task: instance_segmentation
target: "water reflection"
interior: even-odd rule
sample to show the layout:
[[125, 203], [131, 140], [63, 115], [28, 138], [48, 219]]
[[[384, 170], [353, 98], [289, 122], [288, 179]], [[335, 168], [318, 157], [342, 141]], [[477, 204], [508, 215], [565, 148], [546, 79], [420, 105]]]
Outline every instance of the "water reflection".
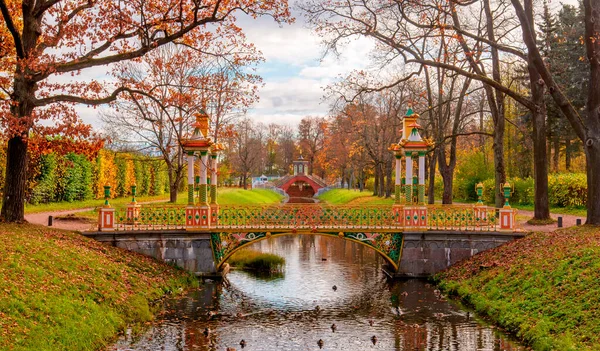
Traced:
[[[206, 283], [201, 289], [179, 298], [167, 301], [160, 319], [143, 335], [136, 338], [127, 335], [111, 349], [120, 350], [222, 350], [231, 347], [241, 350], [240, 342], [243, 338], [246, 343], [244, 350], [319, 350], [318, 339], [324, 340], [322, 350], [491, 350], [525, 350], [480, 321], [471, 314], [449, 302], [433, 287], [421, 280], [388, 282], [380, 269], [384, 261], [377, 253], [359, 244], [330, 237], [305, 235], [274, 238], [256, 243], [253, 248], [286, 256], [285, 274], [267, 279], [243, 272], [235, 271], [229, 274], [229, 284]], [[211, 329], [207, 337], [203, 332], [206, 328]]]

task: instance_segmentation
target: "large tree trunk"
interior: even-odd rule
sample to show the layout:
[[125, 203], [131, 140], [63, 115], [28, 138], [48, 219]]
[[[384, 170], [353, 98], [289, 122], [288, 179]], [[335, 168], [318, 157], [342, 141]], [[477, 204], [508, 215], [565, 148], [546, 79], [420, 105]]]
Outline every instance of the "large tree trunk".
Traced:
[[19, 222], [24, 221], [25, 186], [27, 177], [27, 143], [20, 137], [12, 137], [8, 142], [5, 181], [3, 203], [1, 213], [2, 218], [6, 221], [11, 222]]
[[538, 82], [542, 80], [536, 69], [531, 64], [528, 66], [530, 77], [530, 85], [532, 93], [532, 101], [536, 104], [537, 108], [532, 111], [533, 134], [534, 170], [534, 190], [535, 194], [534, 203], [534, 219], [539, 220], [545, 220], [550, 219], [549, 203], [548, 198], [548, 166], [546, 150], [546, 112], [544, 98], [544, 88]]
[[437, 160], [437, 156], [436, 152], [432, 152], [431, 155], [429, 165], [429, 172], [428, 176], [429, 180], [428, 189], [428, 204], [434, 204], [435, 202], [435, 169]]
[[448, 166], [441, 174], [443, 182], [443, 186], [442, 204], [452, 204], [453, 198], [453, 170], [451, 170]]
[[170, 202], [172, 203], [176, 203], [177, 201], [178, 192], [179, 184], [176, 182], [169, 184], [170, 198]]
[[[505, 113], [504, 98], [504, 94], [485, 85], [485, 89], [494, 123], [494, 130], [493, 147], [495, 174], [495, 207], [502, 207], [504, 203], [504, 197], [501, 189], [506, 180], [504, 156]], [[489, 0], [485, 0], [484, 5], [486, 20], [487, 36], [490, 41], [495, 42], [494, 23], [494, 18], [491, 9]], [[492, 64], [492, 75], [494, 80], [501, 83], [502, 79], [500, 69], [500, 61], [498, 49], [492, 46], [491, 48]]]
[[586, 155], [587, 190], [587, 218], [586, 223], [589, 224], [600, 225], [600, 133], [598, 133], [598, 128], [592, 132], [587, 134], [588, 138], [588, 142], [585, 143], [584, 148]]
[[[534, 158], [534, 185], [535, 189], [534, 212], [534, 220], [545, 220], [550, 219], [550, 215], [548, 197], [548, 156], [546, 153], [546, 107], [544, 99], [544, 88], [543, 81], [539, 72], [535, 67], [534, 58], [531, 51], [528, 56], [528, 69], [530, 77], [531, 100], [535, 104], [536, 108], [532, 111]], [[529, 22], [534, 24], [534, 13], [531, 1], [525, 1], [525, 9]], [[559, 151], [557, 146], [555, 152], [555, 169], [558, 170], [558, 157]], [[556, 134], [556, 144], [558, 144], [559, 137]]]

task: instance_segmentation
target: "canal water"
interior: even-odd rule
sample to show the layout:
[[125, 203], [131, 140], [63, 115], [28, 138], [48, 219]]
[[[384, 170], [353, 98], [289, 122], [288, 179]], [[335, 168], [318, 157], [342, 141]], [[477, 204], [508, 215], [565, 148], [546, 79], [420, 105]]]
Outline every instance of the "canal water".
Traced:
[[[508, 337], [441, 295], [435, 288], [423, 280], [388, 281], [381, 270], [384, 260], [374, 251], [359, 244], [335, 238], [312, 235], [297, 235], [269, 239], [254, 244], [251, 248], [284, 256], [286, 260], [285, 273], [272, 276], [262, 276], [240, 271], [232, 271], [228, 276], [228, 283], [209, 282], [183, 296], [165, 302], [164, 309], [156, 321], [143, 335], [125, 335], [110, 350], [224, 350], [228, 347], [241, 351], [240, 340], [246, 341], [243, 350], [262, 351], [319, 350], [318, 340], [323, 341], [321, 350], [361, 351], [366, 350], [440, 351], [463, 350], [499, 351], [527, 350]], [[207, 336], [203, 333], [207, 327], [210, 331]]]

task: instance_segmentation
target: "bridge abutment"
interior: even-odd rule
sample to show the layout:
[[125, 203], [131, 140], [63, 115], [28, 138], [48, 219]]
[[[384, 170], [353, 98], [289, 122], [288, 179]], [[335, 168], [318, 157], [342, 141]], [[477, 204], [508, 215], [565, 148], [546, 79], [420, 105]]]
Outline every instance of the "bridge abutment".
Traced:
[[85, 233], [85, 235], [98, 241], [130, 251], [136, 252], [174, 265], [200, 276], [218, 276], [213, 256], [213, 252], [210, 241], [210, 233], [193, 233], [178, 231], [141, 231], [137, 232], [117, 232], [111, 233], [101, 232]]
[[403, 248], [398, 270], [397, 272], [387, 272], [392, 276], [397, 278], [428, 277], [478, 253], [491, 249], [524, 236], [524, 233], [480, 232], [441, 232], [429, 231], [427, 232], [405, 232]]

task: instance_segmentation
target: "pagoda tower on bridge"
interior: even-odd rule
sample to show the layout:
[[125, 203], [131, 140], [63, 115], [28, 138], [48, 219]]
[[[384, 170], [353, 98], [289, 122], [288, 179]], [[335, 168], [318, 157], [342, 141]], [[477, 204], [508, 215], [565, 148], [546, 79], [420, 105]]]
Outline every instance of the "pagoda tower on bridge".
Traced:
[[[419, 132], [421, 128], [417, 121], [420, 116], [409, 107], [403, 119], [403, 125], [402, 136], [398, 144], [392, 144], [389, 149], [395, 156], [395, 212], [401, 221], [407, 220], [406, 226], [412, 227], [417, 227], [426, 226], [427, 208], [425, 205], [425, 156], [428, 151], [434, 144], [432, 140], [427, 138], [422, 138]], [[405, 177], [402, 179], [402, 164], [403, 156], [405, 161]], [[413, 174], [419, 174], [415, 178]]]

